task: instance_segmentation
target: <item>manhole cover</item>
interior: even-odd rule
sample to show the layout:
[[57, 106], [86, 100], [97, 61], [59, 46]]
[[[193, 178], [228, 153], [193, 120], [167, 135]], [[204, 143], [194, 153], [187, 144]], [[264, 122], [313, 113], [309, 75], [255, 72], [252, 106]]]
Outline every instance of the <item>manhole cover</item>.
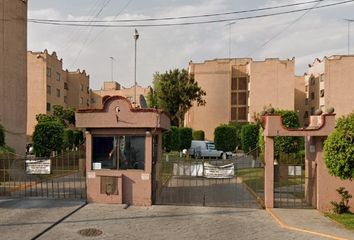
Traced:
[[83, 236], [90, 237], [95, 237], [101, 235], [103, 232], [101, 230], [93, 228], [86, 228], [88, 229], [83, 229], [78, 231], [79, 234]]

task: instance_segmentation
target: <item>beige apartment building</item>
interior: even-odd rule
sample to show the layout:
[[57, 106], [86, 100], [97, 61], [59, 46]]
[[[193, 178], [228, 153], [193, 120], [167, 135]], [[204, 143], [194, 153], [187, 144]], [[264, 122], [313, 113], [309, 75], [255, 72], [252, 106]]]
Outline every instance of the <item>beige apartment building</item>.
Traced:
[[46, 49], [44, 52], [34, 52], [30, 51], [27, 53], [28, 75], [28, 94], [27, 99], [28, 103], [27, 114], [27, 136], [31, 136], [37, 123], [36, 119], [36, 115], [41, 113], [43, 114], [52, 113], [54, 105], [59, 105], [65, 108], [72, 107], [76, 109], [89, 108], [90, 106], [89, 76], [83, 71], [78, 70], [74, 72], [70, 72], [67, 70], [63, 70], [63, 60], [58, 58], [57, 54], [54, 51], [51, 55]]
[[190, 127], [196, 130], [204, 130], [206, 138], [212, 140], [214, 136], [214, 129], [221, 124], [229, 123], [231, 121], [236, 121], [241, 123], [245, 123], [254, 121], [257, 114], [261, 112], [266, 107], [270, 105], [275, 108], [294, 110], [295, 106], [295, 83], [297, 78], [295, 75], [295, 59], [288, 60], [270, 59], [263, 61], [254, 61], [249, 58], [237, 58], [233, 59], [224, 59], [208, 60], [203, 63], [189, 63], [189, 73], [193, 75], [201, 88], [207, 92], [205, 98], [206, 102], [206, 106], [194, 106], [189, 110], [185, 116], [185, 126]]
[[304, 122], [308, 125], [309, 115], [314, 113], [317, 109], [321, 109], [324, 113], [330, 106], [335, 108], [336, 118], [354, 111], [354, 83], [353, 79], [354, 73], [354, 55], [335, 55], [328, 57], [324, 57], [323, 60], [317, 59], [310, 65], [308, 71], [305, 75], [304, 79], [305, 91], [305, 97], [303, 101], [305, 108], [300, 115]]
[[27, 99], [27, 67], [26, 62], [27, 40], [27, 0], [1, 0], [0, 3], [0, 123], [4, 126], [6, 135], [6, 144], [15, 150], [19, 154], [25, 153], [26, 137], [26, 125], [27, 109], [26, 105]]
[[[129, 88], [122, 87], [118, 82], [112, 81], [106, 81], [108, 82], [104, 82], [100, 90], [93, 90], [91, 93], [91, 107], [94, 108], [102, 108], [102, 104], [104, 96], [121, 96], [125, 97], [133, 103], [134, 101], [134, 97], [135, 91], [134, 86], [133, 86]], [[146, 103], [146, 101], [145, 100], [150, 90], [150, 87], [142, 87], [138, 85], [136, 86], [136, 90], [137, 102], [139, 107], [143, 107]]]

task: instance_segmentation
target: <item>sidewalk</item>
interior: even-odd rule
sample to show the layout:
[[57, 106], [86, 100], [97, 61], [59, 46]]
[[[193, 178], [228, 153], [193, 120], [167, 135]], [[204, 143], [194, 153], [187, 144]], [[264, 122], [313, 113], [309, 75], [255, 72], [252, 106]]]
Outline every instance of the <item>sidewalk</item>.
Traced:
[[347, 239], [354, 240], [354, 231], [347, 230], [339, 224], [325, 217], [321, 213], [314, 209], [285, 209], [275, 208], [271, 210], [274, 214], [277, 219], [281, 222], [287, 226], [305, 230], [324, 234], [334, 236], [339, 238], [332, 238], [334, 239]]

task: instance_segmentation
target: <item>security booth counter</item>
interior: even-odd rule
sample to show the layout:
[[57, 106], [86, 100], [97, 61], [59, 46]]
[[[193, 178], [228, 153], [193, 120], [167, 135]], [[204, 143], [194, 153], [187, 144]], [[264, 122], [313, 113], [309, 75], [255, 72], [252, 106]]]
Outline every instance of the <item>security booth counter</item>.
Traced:
[[86, 129], [86, 172], [87, 198], [88, 202], [128, 204], [148, 206], [152, 204], [154, 178], [153, 173], [153, 167], [162, 156], [162, 132], [170, 128], [170, 118], [165, 112], [155, 109], [147, 109], [133, 108], [129, 100], [120, 96], [113, 96], [105, 99], [102, 109], [87, 109], [79, 110], [76, 114], [76, 127]]

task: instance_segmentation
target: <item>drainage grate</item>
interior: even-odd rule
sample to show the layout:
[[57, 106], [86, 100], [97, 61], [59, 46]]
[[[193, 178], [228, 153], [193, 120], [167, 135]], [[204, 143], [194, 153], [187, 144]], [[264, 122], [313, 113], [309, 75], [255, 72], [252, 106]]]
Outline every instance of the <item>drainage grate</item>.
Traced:
[[101, 230], [93, 228], [86, 228], [88, 229], [83, 229], [78, 231], [79, 234], [86, 237], [93, 237], [100, 236], [103, 232]]

